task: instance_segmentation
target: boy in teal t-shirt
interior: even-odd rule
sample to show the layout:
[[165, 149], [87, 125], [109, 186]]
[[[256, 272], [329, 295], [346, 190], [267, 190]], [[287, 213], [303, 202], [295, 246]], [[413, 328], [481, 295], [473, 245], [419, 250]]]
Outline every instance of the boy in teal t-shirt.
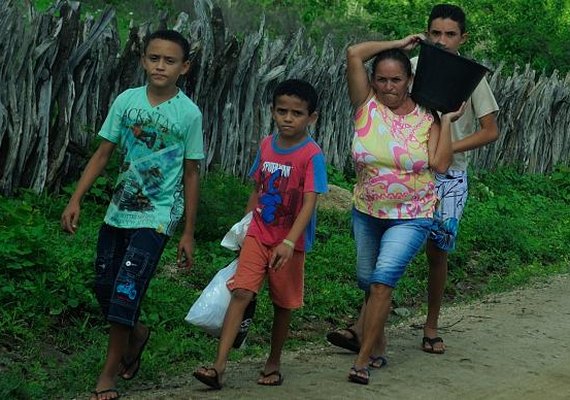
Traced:
[[99, 133], [103, 141], [89, 161], [61, 218], [62, 229], [74, 234], [78, 227], [81, 199], [104, 169], [116, 146], [120, 148], [123, 163], [103, 225], [100, 230], [97, 247], [95, 293], [105, 318], [111, 323], [106, 360], [90, 400], [114, 399], [121, 397], [115, 387], [117, 375], [128, 380], [134, 378], [140, 368], [141, 356], [150, 336], [150, 329], [138, 321], [140, 305], [168, 239], [174, 232], [178, 221], [185, 215], [184, 229], [178, 247], [178, 266], [190, 268], [192, 264], [194, 225], [198, 200], [199, 174], [198, 160], [203, 159], [202, 116], [200, 110], [176, 85], [178, 78], [189, 71], [189, 43], [180, 33], [170, 30], [154, 32], [146, 39], [142, 61], [148, 80], [147, 86], [127, 90], [116, 98]]
[[119, 145], [123, 150], [123, 169], [118, 179], [114, 194], [105, 218], [105, 224], [127, 228], [149, 227], [170, 236], [183, 212], [182, 176], [184, 159], [203, 159], [202, 136], [194, 133], [202, 130], [201, 114], [197, 106], [183, 93], [179, 91], [174, 97], [162, 104], [152, 107], [147, 97], [147, 86], [127, 90], [117, 97], [99, 134], [102, 138]]

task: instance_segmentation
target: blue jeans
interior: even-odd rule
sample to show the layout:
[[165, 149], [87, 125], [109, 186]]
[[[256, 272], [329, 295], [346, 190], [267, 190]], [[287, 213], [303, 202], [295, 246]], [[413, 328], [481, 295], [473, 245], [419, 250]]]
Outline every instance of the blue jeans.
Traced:
[[352, 214], [353, 222], [353, 229], [357, 251], [357, 274], [358, 286], [368, 293], [371, 284], [380, 283], [394, 288], [404, 273], [408, 264], [421, 248], [429, 233], [432, 222], [432, 218], [402, 219], [379, 219], [363, 213], [353, 208]]
[[159, 233], [154, 229], [148, 228], [129, 229], [117, 228], [104, 224], [100, 229], [97, 247], [97, 256], [95, 264], [95, 294], [105, 317], [108, 321], [132, 327], [137, 323], [140, 312], [140, 305], [146, 291], [151, 278], [154, 273], [168, 239], [167, 235]]

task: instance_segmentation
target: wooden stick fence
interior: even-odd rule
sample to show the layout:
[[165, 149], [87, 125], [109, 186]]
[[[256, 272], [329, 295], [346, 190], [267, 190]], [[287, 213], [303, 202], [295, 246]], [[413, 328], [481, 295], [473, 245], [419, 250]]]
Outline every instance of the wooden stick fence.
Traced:
[[[144, 75], [139, 65], [141, 41], [152, 29], [148, 24], [131, 29], [129, 40], [121, 51], [114, 22], [114, 11], [108, 8], [96, 19], [80, 20], [79, 2], [60, 1], [46, 12], [38, 13], [29, 6], [24, 9], [13, 0], [5, 0], [0, 6], [0, 163], [0, 193], [11, 194], [16, 188], [29, 188], [37, 192], [57, 191], [63, 183], [76, 179], [90, 154], [91, 145], [113, 99], [125, 88], [143, 84]], [[206, 154], [204, 171], [217, 167], [229, 173], [244, 177], [255, 154], [258, 142], [273, 129], [269, 111], [272, 90], [278, 82], [288, 77], [306, 78], [316, 86], [320, 95], [320, 117], [313, 135], [323, 149], [329, 163], [340, 169], [350, 168], [350, 145], [352, 137], [352, 110], [348, 100], [345, 76], [344, 50], [337, 50], [328, 39], [319, 48], [305, 38], [302, 30], [287, 38], [269, 38], [262, 20], [257, 31], [238, 40], [225, 29], [222, 12], [208, 0], [195, 0], [195, 18], [180, 14], [174, 27], [191, 40], [193, 69], [181, 86], [197, 103], [203, 112]], [[516, 165], [521, 172], [541, 173], [551, 171], [557, 164], [570, 165], [570, 74], [563, 79], [555, 72], [551, 76], [539, 75], [528, 68], [505, 77], [498, 68], [489, 79], [502, 111], [497, 116], [502, 135], [497, 142], [471, 153], [476, 168], [491, 168], [501, 165]], [[163, 14], [159, 26], [165, 26], [166, 19]]]

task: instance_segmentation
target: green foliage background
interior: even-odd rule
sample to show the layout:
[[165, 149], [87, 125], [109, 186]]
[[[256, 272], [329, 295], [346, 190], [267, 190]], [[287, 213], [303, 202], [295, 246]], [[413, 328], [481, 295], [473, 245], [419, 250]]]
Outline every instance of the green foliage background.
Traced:
[[[232, 32], [238, 35], [258, 29], [261, 17], [265, 15], [268, 28], [274, 35], [285, 35], [304, 27], [307, 33], [317, 44], [322, 43], [325, 36], [329, 36], [340, 48], [350, 41], [371, 38], [386, 38], [395, 39], [426, 30], [427, 18], [433, 5], [444, 2], [440, 0], [213, 0], [223, 8], [226, 21]], [[460, 0], [447, 2], [461, 6], [466, 13], [469, 39], [462, 50], [476, 59], [497, 65], [503, 61], [506, 71], [512, 71], [516, 66], [523, 67], [528, 63], [532, 68], [549, 74], [556, 69], [563, 73], [570, 71], [570, 0]], [[157, 11], [167, 11], [174, 17], [181, 11], [193, 14], [192, 2], [181, 0], [83, 0], [83, 11], [98, 14], [106, 5], [115, 7], [119, 15], [118, 20], [122, 38], [126, 38], [130, 20], [139, 23], [156, 20]], [[43, 9], [53, 3], [49, 0], [35, 0], [36, 7]]]
[[[533, 69], [550, 73], [555, 69], [565, 73], [570, 70], [570, 0], [505, 0], [498, 2], [494, 0], [461, 0], [448, 2], [462, 7], [466, 13], [469, 39], [463, 50], [479, 60], [485, 60], [497, 65], [504, 61], [507, 72], [517, 66], [523, 67], [528, 63]], [[245, 16], [254, 9], [262, 7], [272, 26], [277, 27], [276, 31], [282, 33], [304, 25], [309, 34], [319, 42], [326, 35], [332, 35], [337, 43], [343, 45], [349, 40], [368, 38], [386, 38], [397, 39], [413, 33], [424, 32], [427, 28], [427, 18], [432, 6], [447, 1], [435, 0], [243, 0], [235, 11]], [[239, 2], [226, 1], [234, 6]]]

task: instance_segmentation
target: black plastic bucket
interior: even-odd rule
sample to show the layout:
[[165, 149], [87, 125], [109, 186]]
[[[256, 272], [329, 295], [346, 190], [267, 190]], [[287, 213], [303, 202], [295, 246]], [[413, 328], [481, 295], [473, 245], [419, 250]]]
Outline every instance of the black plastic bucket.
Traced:
[[467, 100], [482, 79], [489, 70], [485, 67], [472, 60], [450, 52], [440, 47], [425, 41], [421, 41], [418, 62], [416, 68], [411, 97], [420, 105], [445, 113], [458, 110], [462, 102]]

